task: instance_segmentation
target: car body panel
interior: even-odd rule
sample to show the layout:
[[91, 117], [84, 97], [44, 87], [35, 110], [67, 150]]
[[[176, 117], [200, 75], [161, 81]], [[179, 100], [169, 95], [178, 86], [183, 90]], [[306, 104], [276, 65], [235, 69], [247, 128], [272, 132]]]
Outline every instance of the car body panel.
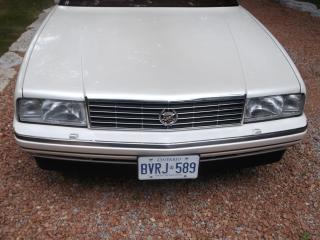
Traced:
[[[208, 157], [212, 160], [238, 154], [246, 155], [263, 151], [274, 151], [284, 149], [298, 143], [306, 133], [306, 119], [304, 115], [298, 118], [271, 121], [266, 124], [262, 123], [249, 124], [244, 127], [230, 127], [229, 129], [221, 128], [192, 131], [168, 132], [145, 132], [97, 131], [85, 129], [65, 128], [63, 132], [61, 127], [51, 126], [39, 128], [35, 125], [29, 132], [25, 131], [25, 124], [21, 123], [16, 123], [16, 139], [19, 145], [25, 150], [36, 156], [49, 156], [52, 158], [62, 158], [77, 157], [89, 162], [94, 159], [98, 159], [102, 162], [128, 163], [130, 160], [134, 164], [139, 156], [149, 156], [184, 155], [193, 154], [200, 155], [200, 161], [206, 161]], [[43, 129], [50, 130], [56, 134], [50, 134], [49, 138], [43, 133]], [[79, 137], [75, 139], [70, 138], [71, 134]], [[21, 132], [27, 135], [20, 135]], [[38, 134], [34, 134], [37, 130]]]
[[[197, 129], [198, 130], [172, 131], [139, 131], [104, 130], [98, 130], [85, 128], [67, 127], [23, 123], [15, 121], [14, 127], [16, 135], [31, 136], [42, 139], [50, 138], [63, 141], [67, 141], [71, 140], [83, 142], [90, 142], [94, 143], [105, 142], [122, 144], [129, 143], [133, 144], [156, 145], [176, 144], [198, 142], [204, 142], [216, 139], [237, 138], [241, 138], [254, 135], [258, 136], [261, 134], [269, 134], [275, 132], [287, 131], [291, 129], [306, 127], [307, 123], [305, 115], [299, 117], [283, 119], [271, 121], [246, 124], [239, 126]], [[77, 135], [77, 138], [72, 137]], [[48, 137], [48, 131], [50, 134]]]
[[[306, 93], [305, 85], [297, 69], [283, 47], [263, 25], [242, 7], [196, 8], [129, 8], [69, 7], [55, 6], [34, 38], [22, 64], [16, 86], [15, 99], [23, 98], [38, 98], [83, 101], [87, 99], [155, 101], [179, 101], [238, 96], [249, 98], [283, 94]], [[48, 155], [58, 159], [65, 157], [70, 159], [83, 158], [117, 158], [118, 162], [136, 161], [138, 157], [152, 155], [199, 154], [201, 162], [211, 156], [215, 160], [218, 156], [224, 158], [236, 154], [252, 154], [263, 151], [281, 150], [300, 141], [306, 133], [307, 120], [305, 114], [290, 118], [232, 126], [212, 127], [178, 130], [170, 129], [145, 131], [138, 129], [91, 129], [89, 122], [87, 127], [71, 127], [25, 123], [20, 122], [15, 114], [13, 126], [18, 144], [25, 150], [37, 156]]]
[[244, 95], [251, 97], [263, 95], [293, 93], [300, 92], [300, 84], [286, 57], [266, 31], [241, 7], [202, 8], [108, 8], [65, 7], [59, 6], [55, 11], [39, 36], [28, 62], [28, 68], [24, 75], [23, 93], [25, 97], [39, 97], [80, 100], [86, 98], [174, 101], [212, 97]]

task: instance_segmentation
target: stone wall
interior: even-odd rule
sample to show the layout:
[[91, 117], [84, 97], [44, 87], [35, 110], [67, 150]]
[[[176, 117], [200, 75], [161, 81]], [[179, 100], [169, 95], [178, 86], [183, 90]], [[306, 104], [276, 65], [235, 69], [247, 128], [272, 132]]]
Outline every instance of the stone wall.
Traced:
[[0, 57], [0, 92], [6, 87], [10, 80], [11, 80], [16, 76], [17, 72], [17, 67], [22, 63], [24, 54], [25, 54], [35, 34], [48, 14], [51, 10], [51, 8], [45, 10], [41, 13], [36, 21], [27, 27], [27, 31], [22, 34], [19, 39], [10, 46], [9, 51]]
[[320, 10], [315, 4], [307, 2], [303, 2], [294, 0], [279, 0], [279, 2], [283, 5], [291, 8], [294, 9], [305, 12], [309, 12], [311, 15], [312, 16], [316, 17], [320, 17]]

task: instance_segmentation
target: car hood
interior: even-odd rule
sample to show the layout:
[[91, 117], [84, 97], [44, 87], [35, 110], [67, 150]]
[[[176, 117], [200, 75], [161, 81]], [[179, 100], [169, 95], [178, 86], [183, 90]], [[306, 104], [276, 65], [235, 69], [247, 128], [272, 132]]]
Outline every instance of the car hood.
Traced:
[[262, 27], [242, 7], [210, 8], [107, 8], [61, 7], [56, 8], [39, 35], [32, 52], [25, 77], [23, 90], [25, 96], [30, 96], [75, 99], [91, 98], [100, 99], [118, 99], [161, 100], [168, 101], [200, 98], [245, 95], [264, 95], [300, 91], [299, 83], [285, 56], [276, 43]]

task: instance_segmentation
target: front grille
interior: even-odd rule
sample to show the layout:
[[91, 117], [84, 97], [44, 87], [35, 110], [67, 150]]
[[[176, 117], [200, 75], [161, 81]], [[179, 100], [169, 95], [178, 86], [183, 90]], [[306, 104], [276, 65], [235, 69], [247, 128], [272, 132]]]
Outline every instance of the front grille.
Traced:
[[[105, 100], [88, 99], [88, 108], [90, 124], [92, 128], [136, 129], [177, 129], [188, 128], [211, 127], [230, 125], [236, 125], [242, 123], [243, 114], [245, 102], [245, 97], [229, 97], [231, 98], [215, 99], [210, 99], [186, 101], [168, 102], [131, 101]], [[160, 120], [160, 114], [168, 110], [177, 114], [176, 122], [170, 126], [165, 126]]]

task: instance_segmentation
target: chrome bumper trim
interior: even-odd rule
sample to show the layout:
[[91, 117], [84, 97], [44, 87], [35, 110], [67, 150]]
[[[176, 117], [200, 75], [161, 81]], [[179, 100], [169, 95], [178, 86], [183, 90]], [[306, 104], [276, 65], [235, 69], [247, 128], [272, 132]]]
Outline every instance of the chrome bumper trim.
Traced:
[[86, 147], [87, 146], [105, 147], [122, 148], [134, 148], [151, 149], [149, 148], [158, 149], [169, 149], [184, 148], [202, 146], [215, 145], [235, 143], [273, 138], [296, 134], [303, 133], [307, 130], [307, 125], [306, 127], [289, 130], [277, 132], [256, 135], [252, 135], [241, 137], [233, 138], [208, 140], [204, 141], [191, 142], [187, 142], [164, 144], [137, 143], [129, 143], [125, 142], [121, 143], [117, 142], [107, 142], [81, 141], [66, 140], [39, 138], [29, 136], [25, 136], [14, 133], [17, 139], [26, 141], [43, 143], [54, 144], [79, 145]]
[[73, 158], [100, 159], [104, 159], [119, 160], [123, 161], [125, 160], [129, 161], [133, 161], [137, 160], [137, 156], [133, 155], [118, 155], [98, 154], [89, 154], [83, 153], [67, 152], [43, 150], [34, 149], [26, 148], [21, 148], [25, 151], [30, 153], [31, 155], [36, 156], [53, 156], [58, 158], [62, 158], [67, 157]]
[[[89, 162], [98, 163], [112, 163], [116, 164], [120, 163], [125, 164], [137, 164], [138, 155], [116, 155], [94, 154], [77, 153], [69, 152], [61, 152], [41, 150], [24, 148], [22, 149], [32, 154], [33, 156], [38, 157], [60, 160], [69, 161]], [[284, 150], [288, 147], [293, 145], [299, 143], [299, 141], [293, 141], [287, 142], [281, 144], [267, 145], [260, 147], [254, 147], [237, 150], [222, 151], [203, 153], [199, 154], [200, 156], [200, 162], [208, 162], [227, 159], [237, 158], [257, 155], [274, 152]]]
[[[115, 156], [114, 158], [99, 159], [101, 158], [85, 158], [83, 157], [79, 158], [75, 156], [74, 157], [68, 156], [61, 156], [46, 154], [36, 153], [32, 156], [43, 158], [56, 160], [61, 161], [76, 162], [91, 163], [108, 164], [112, 164], [137, 165], [138, 163], [137, 157], [134, 157], [126, 159], [120, 158], [116, 158], [119, 156]], [[280, 148], [276, 148], [265, 150], [235, 154], [224, 155], [220, 156], [212, 156], [208, 158], [200, 158], [200, 162], [202, 163], [232, 159], [252, 156], [266, 154], [279, 151], [283, 151], [287, 148], [283, 147], [278, 147]], [[203, 154], [206, 155], [214, 155], [212, 154]]]
[[35, 154], [32, 156], [36, 157], [50, 159], [61, 161], [74, 162], [92, 163], [109, 164], [121, 164], [126, 165], [130, 164], [131, 165], [135, 165], [138, 163], [137, 159], [133, 160], [125, 159], [127, 160], [116, 159], [118, 158], [112, 159], [102, 159], [96, 158], [98, 159], [92, 158], [81, 158], [65, 156], [48, 155], [44, 154]]
[[[224, 155], [220, 156], [213, 156], [206, 158], [204, 158], [200, 159], [200, 162], [208, 162], [224, 160], [236, 158], [247, 157], [252, 156], [265, 154], [279, 151], [283, 151], [287, 148], [285, 147], [278, 147], [280, 148], [275, 148], [271, 149], [258, 151], [241, 153], [237, 154]], [[212, 155], [210, 154], [203, 154], [206, 155]]]

